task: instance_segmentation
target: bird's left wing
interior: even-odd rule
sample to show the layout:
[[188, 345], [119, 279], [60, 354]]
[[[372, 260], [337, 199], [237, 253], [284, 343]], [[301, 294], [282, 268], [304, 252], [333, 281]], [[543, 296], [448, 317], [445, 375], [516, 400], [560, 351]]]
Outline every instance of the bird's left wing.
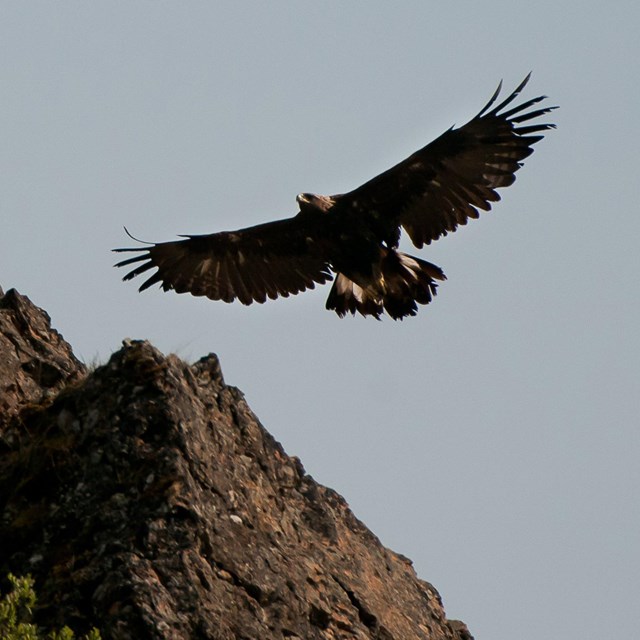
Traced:
[[541, 132], [555, 126], [549, 123], [531, 122], [556, 107], [530, 108], [543, 100], [545, 96], [536, 97], [513, 107], [507, 108], [520, 93], [528, 81], [528, 77], [500, 104], [493, 106], [501, 89], [500, 85], [487, 105], [471, 121], [459, 128], [452, 128], [405, 160], [352, 191], [332, 198], [348, 209], [355, 209], [368, 220], [371, 228], [377, 231], [381, 240], [397, 237], [399, 225], [406, 230], [414, 244], [419, 248], [467, 223], [468, 219], [479, 217], [479, 210], [490, 210], [492, 203], [501, 199], [495, 189], [513, 184], [516, 172], [522, 165], [522, 160], [533, 152], [532, 146], [542, 138]]
[[153, 244], [147, 247], [115, 249], [116, 252], [136, 252], [140, 254], [117, 263], [118, 268], [140, 263], [123, 277], [129, 280], [153, 268], [157, 269], [139, 288], [140, 292], [159, 282], [163, 289], [231, 302], [237, 299], [247, 306], [253, 302], [263, 303], [267, 300], [298, 293], [333, 279], [328, 264], [323, 256], [322, 243], [317, 239], [315, 230], [309, 228], [309, 221], [296, 217], [229, 232], [223, 232], [206, 235], [183, 236], [182, 240]]

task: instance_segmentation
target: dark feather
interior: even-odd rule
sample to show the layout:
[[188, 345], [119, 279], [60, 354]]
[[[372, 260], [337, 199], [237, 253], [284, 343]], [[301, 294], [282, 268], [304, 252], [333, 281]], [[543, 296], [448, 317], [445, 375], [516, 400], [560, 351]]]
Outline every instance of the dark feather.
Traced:
[[452, 128], [398, 164], [349, 193], [333, 196], [299, 195], [300, 212], [295, 217], [234, 231], [195, 236], [183, 236], [182, 240], [114, 250], [139, 254], [116, 263], [116, 267], [134, 267], [123, 277], [126, 281], [156, 269], [140, 286], [140, 292], [159, 282], [163, 289], [230, 302], [238, 300], [246, 305], [295, 294], [332, 280], [332, 272], [337, 274], [326, 305], [340, 315], [359, 313], [379, 318], [384, 311], [396, 320], [417, 313], [417, 304], [428, 304], [436, 294], [436, 281], [446, 278], [438, 266], [396, 251], [402, 227], [418, 248], [456, 230], [501, 199], [497, 189], [511, 185], [525, 158], [533, 152], [533, 147], [554, 124], [530, 122], [552, 111], [555, 107], [532, 108], [545, 99], [543, 95], [512, 105], [529, 80], [529, 75], [498, 105], [502, 82], [482, 110], [464, 126]]
[[123, 277], [129, 280], [154, 267], [158, 270], [140, 286], [140, 292], [160, 281], [164, 289], [231, 302], [237, 299], [248, 305], [255, 301], [261, 303], [268, 297], [274, 298], [300, 292], [313, 287], [315, 282], [322, 284], [332, 279], [327, 260], [309, 248], [305, 240], [307, 232], [313, 231], [313, 226], [296, 217], [289, 219], [256, 226], [234, 232], [223, 232], [209, 235], [189, 236], [181, 240], [155, 244], [137, 249], [118, 249], [114, 251], [138, 251], [142, 254], [116, 263], [118, 267], [144, 262]]
[[500, 87], [477, 116], [460, 128], [451, 129], [397, 165], [349, 193], [332, 197], [339, 203], [353, 203], [365, 218], [373, 207], [387, 219], [390, 225], [401, 225], [418, 248], [454, 231], [469, 218], [478, 218], [478, 209], [487, 211], [491, 209], [491, 203], [500, 200], [494, 189], [512, 184], [515, 180], [515, 173], [522, 165], [522, 161], [533, 152], [532, 146], [543, 137], [527, 135], [550, 129], [555, 125], [543, 123], [518, 128], [517, 124], [549, 113], [554, 107], [547, 107], [526, 113], [528, 108], [540, 102], [544, 97], [533, 98], [503, 113], [499, 112], [514, 101], [529, 80], [528, 75], [514, 92], [496, 107], [489, 111], [499, 95]]

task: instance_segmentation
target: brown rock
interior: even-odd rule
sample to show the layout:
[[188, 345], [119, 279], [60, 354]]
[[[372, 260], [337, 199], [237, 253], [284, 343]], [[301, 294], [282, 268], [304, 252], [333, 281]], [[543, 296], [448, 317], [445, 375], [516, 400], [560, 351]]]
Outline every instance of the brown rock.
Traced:
[[[470, 640], [465, 625], [447, 620], [437, 590], [417, 578], [408, 560], [383, 547], [377, 538], [352, 514], [342, 497], [307, 476], [299, 460], [289, 457], [253, 415], [238, 389], [225, 385], [216, 356], [212, 354], [189, 366], [174, 356], [165, 357], [147, 342], [127, 342], [107, 363], [87, 375], [59, 334], [49, 328], [49, 318], [22, 296], [10, 292], [0, 301], [1, 314], [9, 309], [9, 321], [2, 320], [1, 351], [0, 383], [7, 426], [0, 450], [0, 573], [34, 574], [40, 599], [38, 621], [47, 624], [69, 624], [81, 633], [95, 623], [105, 638], [252, 640], [291, 639]], [[43, 380], [22, 365], [34, 361], [53, 372]]]
[[51, 328], [49, 316], [44, 311], [33, 305], [29, 299], [12, 289], [5, 294], [0, 290], [0, 428], [19, 406], [31, 403], [39, 403], [49, 397], [53, 397], [65, 386], [83, 377], [86, 372], [84, 365], [75, 358], [70, 347], [58, 332]]

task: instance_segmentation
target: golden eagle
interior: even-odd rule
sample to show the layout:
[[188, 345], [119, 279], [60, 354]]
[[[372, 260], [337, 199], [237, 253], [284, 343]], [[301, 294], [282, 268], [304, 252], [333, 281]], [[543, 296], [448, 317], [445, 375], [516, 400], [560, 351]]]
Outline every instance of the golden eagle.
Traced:
[[379, 316], [385, 311], [395, 320], [417, 314], [417, 304], [428, 304], [436, 293], [437, 281], [446, 279], [442, 270], [432, 263], [397, 251], [402, 227], [418, 249], [453, 231], [500, 199], [496, 189], [512, 184], [524, 158], [533, 152], [532, 146], [544, 136], [539, 133], [555, 125], [529, 122], [551, 111], [554, 107], [531, 108], [547, 97], [536, 97], [506, 110], [527, 84], [530, 75], [502, 102], [494, 107], [503, 83], [478, 115], [460, 128], [452, 128], [392, 168], [379, 175], [349, 193], [327, 196], [304, 193], [297, 196], [299, 211], [294, 217], [230, 232], [183, 236], [183, 240], [154, 244], [144, 248], [121, 248], [114, 251], [142, 253], [114, 265], [120, 267], [141, 263], [122, 278], [127, 281], [153, 268], [158, 269], [139, 287], [140, 291], [160, 282], [163, 289], [231, 302], [237, 299], [245, 305], [298, 293], [335, 279], [325, 307], [343, 317], [346, 313]]

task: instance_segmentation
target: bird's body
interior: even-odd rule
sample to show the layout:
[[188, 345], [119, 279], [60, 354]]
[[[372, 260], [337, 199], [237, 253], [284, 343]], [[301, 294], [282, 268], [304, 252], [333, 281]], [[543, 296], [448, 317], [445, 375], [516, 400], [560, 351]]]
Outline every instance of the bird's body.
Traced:
[[416, 314], [418, 304], [428, 304], [436, 293], [437, 281], [446, 279], [440, 267], [397, 251], [402, 227], [418, 249], [452, 231], [501, 199], [495, 189], [512, 184], [523, 159], [532, 153], [532, 145], [543, 137], [539, 133], [554, 126], [542, 123], [519, 126], [550, 111], [553, 107], [527, 110], [545, 98], [540, 96], [503, 112], [527, 83], [528, 76], [506, 100], [489, 111], [500, 91], [500, 86], [484, 109], [466, 125], [448, 131], [395, 166], [349, 193], [329, 196], [302, 193], [297, 198], [299, 213], [294, 217], [235, 231], [203, 235], [141, 248], [116, 249], [143, 253], [116, 264], [122, 266], [142, 262], [124, 277], [126, 281], [154, 267], [158, 270], [142, 284], [141, 291], [158, 282], [164, 289], [231, 302], [238, 298], [244, 305], [294, 294], [335, 279], [326, 306], [342, 317], [347, 313], [380, 316], [385, 311], [396, 320]]

